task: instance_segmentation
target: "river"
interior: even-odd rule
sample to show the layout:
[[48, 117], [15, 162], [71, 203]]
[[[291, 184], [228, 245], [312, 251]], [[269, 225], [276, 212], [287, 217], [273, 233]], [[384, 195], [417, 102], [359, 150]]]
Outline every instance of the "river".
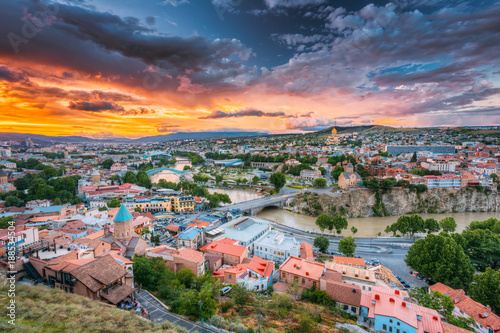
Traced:
[[[165, 170], [155, 174], [150, 177], [152, 183], [158, 183], [160, 179], [163, 179], [167, 181], [174, 182], [179, 182], [179, 175], [174, 172]], [[188, 166], [192, 166], [190, 160], [182, 157], [174, 156], [177, 160], [176, 164], [172, 167], [171, 168], [173, 169], [182, 171], [186, 165]]]
[[[314, 217], [298, 214], [285, 210], [269, 207], [256, 214], [260, 217], [304, 231], [312, 231], [319, 232], [319, 228], [315, 224], [316, 218]], [[389, 216], [387, 217], [376, 217], [354, 218], [348, 218], [348, 229], [342, 231], [342, 236], [347, 236], [352, 235], [350, 228], [354, 225], [358, 230], [355, 236], [360, 237], [375, 237], [379, 231], [385, 236], [384, 230], [386, 226], [396, 222], [399, 216]], [[500, 219], [500, 212], [466, 212], [462, 213], [436, 214], [420, 214], [424, 219], [432, 217], [439, 221], [441, 219], [447, 216], [453, 216], [457, 224], [456, 232], [461, 232], [473, 221], [482, 221], [492, 217]]]

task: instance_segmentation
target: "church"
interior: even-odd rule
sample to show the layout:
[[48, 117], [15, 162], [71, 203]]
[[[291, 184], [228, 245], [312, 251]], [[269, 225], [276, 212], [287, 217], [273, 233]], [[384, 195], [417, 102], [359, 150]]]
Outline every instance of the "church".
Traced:
[[326, 140], [326, 145], [336, 145], [340, 143], [340, 138], [337, 134], [337, 131], [335, 127], [334, 127], [331, 134]]
[[111, 249], [117, 249], [124, 250], [123, 255], [128, 258], [133, 258], [134, 254], [141, 255], [145, 255], [145, 249], [150, 246], [145, 240], [134, 232], [133, 217], [123, 203], [114, 219], [114, 230], [113, 234], [102, 239], [112, 244]]

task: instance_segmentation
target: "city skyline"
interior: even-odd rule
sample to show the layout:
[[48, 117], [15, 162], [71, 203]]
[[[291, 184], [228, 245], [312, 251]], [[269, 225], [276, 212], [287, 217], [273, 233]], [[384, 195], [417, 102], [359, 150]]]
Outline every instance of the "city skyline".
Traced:
[[399, 0], [393, 1], [264, 0], [258, 1], [232, 0], [175, 0], [135, 2], [114, 1], [18, 1], [5, 4], [1, 13], [0, 70], [0, 131], [52, 135], [78, 135], [96, 137], [140, 137], [167, 134], [174, 132], [239, 130], [281, 133], [317, 130], [337, 125], [379, 124], [393, 126], [500, 125], [500, 31], [498, 23], [500, 3], [492, 1]]

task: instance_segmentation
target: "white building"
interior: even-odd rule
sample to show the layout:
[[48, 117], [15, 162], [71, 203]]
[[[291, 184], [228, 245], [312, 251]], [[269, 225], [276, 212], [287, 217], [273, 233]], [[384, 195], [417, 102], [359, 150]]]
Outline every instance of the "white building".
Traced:
[[318, 170], [301, 170], [300, 175], [300, 177], [306, 179], [313, 180], [317, 178], [321, 178], [322, 176], [321, 172]]
[[254, 242], [260, 238], [269, 231], [271, 230], [271, 226], [269, 222], [258, 218], [252, 217], [241, 217], [234, 220], [221, 226], [221, 228], [226, 232], [226, 238], [229, 238], [238, 241], [238, 245], [247, 247], [249, 256], [254, 253]]
[[271, 230], [254, 243], [254, 254], [264, 259], [273, 261], [281, 265], [289, 256], [293, 256], [300, 257], [300, 244], [294, 237], [286, 236], [282, 233], [275, 230]]

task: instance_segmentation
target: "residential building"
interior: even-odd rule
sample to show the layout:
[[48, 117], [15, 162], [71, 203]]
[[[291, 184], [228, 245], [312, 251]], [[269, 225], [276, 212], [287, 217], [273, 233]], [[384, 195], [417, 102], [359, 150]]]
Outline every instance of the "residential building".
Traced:
[[47, 278], [49, 286], [61, 289], [69, 293], [72, 293], [88, 297], [93, 300], [97, 300], [115, 305], [134, 293], [133, 282], [133, 276], [109, 254], [102, 257], [85, 259], [67, 260], [53, 264], [49, 261], [43, 269], [42, 276]]
[[152, 213], [161, 212], [172, 212], [172, 202], [171, 198], [149, 198], [147, 199], [136, 199], [134, 203], [135, 208], [139, 208], [143, 212], [154, 212]]
[[50, 200], [45, 199], [43, 200], [34, 200], [28, 201], [25, 205], [26, 208], [31, 209], [38, 207], [49, 207], [50, 205]]
[[227, 268], [218, 270], [214, 272], [213, 276], [219, 278], [223, 283], [230, 284], [243, 283], [248, 290], [261, 291], [266, 290], [268, 285], [272, 284], [274, 269], [274, 262], [272, 261], [265, 260], [257, 256], [253, 256], [252, 258], [245, 258], [241, 264]]
[[197, 276], [205, 275], [205, 265], [206, 263], [204, 253], [188, 248], [176, 249], [167, 245], [158, 246], [146, 249], [145, 254], [148, 258], [161, 257], [165, 261], [166, 267], [176, 273], [182, 269], [188, 268]]
[[227, 238], [220, 241], [215, 241], [211, 243], [207, 244], [200, 248], [204, 253], [216, 255], [222, 257], [222, 264], [226, 264], [228, 265], [235, 266], [242, 263], [244, 258], [248, 258], [248, 251], [246, 247], [238, 245], [237, 241]]
[[178, 246], [186, 247], [191, 248], [197, 249], [203, 246], [204, 234], [204, 229], [196, 227], [190, 227], [177, 235], [177, 242]]
[[221, 228], [225, 231], [226, 237], [234, 240], [238, 241], [238, 245], [244, 246], [248, 249], [248, 253], [252, 255], [254, 252], [254, 242], [261, 237], [270, 230], [271, 230], [271, 226], [269, 222], [255, 217], [242, 217], [232, 220], [232, 221], [221, 226]]
[[423, 307], [409, 302], [403, 298], [400, 291], [385, 287], [374, 287], [371, 292], [362, 292], [360, 317], [363, 325], [374, 331], [381, 332], [404, 333], [444, 333], [443, 327], [439, 313], [435, 310]]
[[324, 264], [300, 258], [291, 255], [279, 268], [279, 280], [288, 284], [292, 284], [295, 280], [298, 283], [299, 287], [309, 289], [314, 287], [319, 288], [320, 276], [321, 278], [326, 270], [326, 268]]
[[305, 169], [300, 171], [300, 178], [302, 178], [310, 180], [315, 180], [313, 179], [321, 178], [322, 176], [321, 172], [318, 170], [309, 170]]
[[170, 197], [171, 203], [171, 210], [175, 212], [177, 212], [194, 211], [195, 207], [195, 201], [193, 197], [191, 196], [185, 196], [181, 197], [173, 196], [175, 197]]
[[476, 327], [472, 327], [476, 332], [483, 333], [496, 333], [500, 332], [500, 317], [492, 312], [490, 307], [477, 302], [468, 297], [463, 289], [453, 289], [441, 283], [437, 283], [429, 287], [429, 291], [435, 291], [450, 297], [455, 306], [452, 314], [457, 317], [471, 318], [479, 325]]
[[300, 257], [300, 244], [294, 237], [288, 236], [276, 230], [272, 230], [254, 242], [254, 254], [264, 259], [273, 261], [279, 264], [283, 263], [289, 256], [293, 256]]

